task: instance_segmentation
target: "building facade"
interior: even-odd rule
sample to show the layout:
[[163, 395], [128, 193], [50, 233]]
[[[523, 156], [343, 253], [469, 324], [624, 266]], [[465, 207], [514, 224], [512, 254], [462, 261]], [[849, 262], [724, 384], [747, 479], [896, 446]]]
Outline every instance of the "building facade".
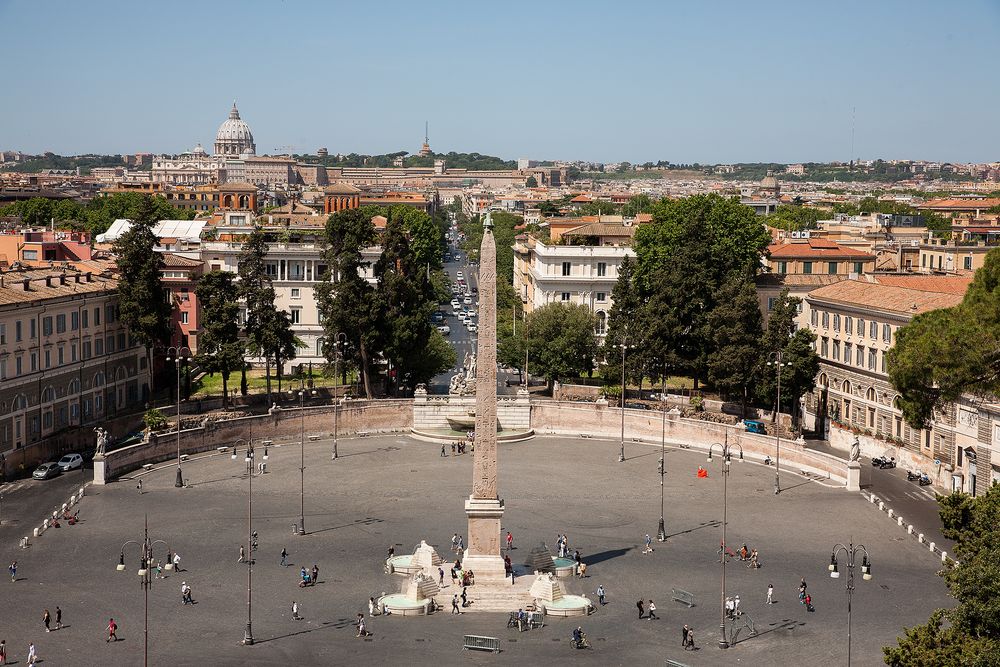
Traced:
[[143, 404], [149, 391], [149, 372], [144, 349], [131, 337], [117, 317], [117, 281], [108, 277], [85, 273], [45, 270], [6, 271], [0, 275], [0, 451], [16, 450], [49, 437], [65, 429], [96, 425], [129, 409]]

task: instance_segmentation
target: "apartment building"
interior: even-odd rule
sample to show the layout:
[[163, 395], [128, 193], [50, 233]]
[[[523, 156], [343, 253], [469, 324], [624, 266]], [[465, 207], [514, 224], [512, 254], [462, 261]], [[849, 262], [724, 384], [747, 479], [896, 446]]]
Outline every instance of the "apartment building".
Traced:
[[144, 349], [130, 336], [117, 317], [117, 281], [103, 275], [47, 269], [30, 269], [0, 273], [0, 451], [19, 449], [68, 429], [93, 424], [116, 416], [127, 408], [143, 404], [149, 388], [149, 373]]
[[888, 379], [887, 354], [895, 342], [897, 332], [917, 315], [936, 309], [952, 307], [960, 303], [971, 278], [906, 275], [895, 275], [845, 280], [813, 290], [805, 298], [805, 313], [809, 326], [817, 336], [816, 349], [820, 357], [820, 369], [815, 389], [804, 397], [805, 426], [825, 435], [834, 426], [854, 429], [889, 440], [929, 462], [938, 461], [945, 465], [954, 465], [960, 456], [956, 450], [954, 406], [950, 406], [929, 429], [912, 429], [905, 421], [899, 408], [898, 393]]
[[579, 304], [588, 306], [597, 316], [596, 334], [603, 338], [607, 330], [608, 318], [612, 304], [612, 292], [617, 281], [621, 264], [625, 257], [636, 257], [629, 244], [605, 244], [601, 242], [614, 238], [631, 238], [635, 228], [618, 225], [592, 224], [580, 226], [579, 230], [584, 237], [596, 233], [596, 242], [589, 245], [562, 245], [548, 244], [530, 235], [519, 236], [514, 246], [514, 288], [520, 297], [526, 313], [550, 303]]

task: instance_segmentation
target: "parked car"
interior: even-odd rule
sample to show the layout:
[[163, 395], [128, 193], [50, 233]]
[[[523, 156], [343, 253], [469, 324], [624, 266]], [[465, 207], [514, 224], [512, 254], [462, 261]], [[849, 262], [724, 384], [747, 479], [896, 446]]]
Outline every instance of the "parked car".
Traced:
[[476, 333], [478, 330], [478, 325], [470, 321], [467, 326], [468, 331], [471, 333]]
[[83, 464], [83, 459], [81, 455], [77, 453], [71, 453], [63, 456], [57, 463], [60, 467], [62, 471], [69, 471], [77, 468], [81, 468]]
[[763, 422], [758, 420], [744, 420], [745, 430], [748, 432], [762, 434], [766, 434], [765, 426]]
[[462, 280], [464, 278], [463, 273], [462, 271], [458, 271], [456, 274], [456, 277], [460, 280]]
[[441, 325], [437, 327], [437, 329], [441, 334], [446, 335], [450, 335], [451, 330], [449, 326], [447, 325]]
[[451, 301], [450, 304], [453, 308], [453, 309], [458, 308], [462, 305], [461, 304], [457, 298]]
[[470, 305], [472, 304], [472, 300], [470, 296], [466, 296], [463, 301], [464, 304], [466, 305]]
[[39, 465], [32, 474], [33, 479], [43, 480], [58, 476], [62, 471], [58, 463], [54, 462], [50, 462]]

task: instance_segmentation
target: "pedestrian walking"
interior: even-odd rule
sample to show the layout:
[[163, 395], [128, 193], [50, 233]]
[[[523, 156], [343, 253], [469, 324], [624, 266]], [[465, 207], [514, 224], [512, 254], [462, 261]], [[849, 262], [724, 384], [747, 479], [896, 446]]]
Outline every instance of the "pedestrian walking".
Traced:
[[459, 538], [457, 533], [455, 533], [454, 535], [453, 533], [452, 544], [452, 551], [455, 553], [459, 552], [458, 551]]
[[581, 560], [578, 565], [577, 571], [578, 577], [582, 578], [586, 577], [586, 573], [587, 567], [586, 563]]
[[319, 572], [318, 567], [315, 563], [311, 570], [311, 576], [313, 585], [317, 582], [318, 578], [318, 574]]
[[597, 589], [597, 594], [599, 602], [602, 606], [606, 604], [605, 597], [606, 597], [605, 592], [603, 585], [599, 585]]
[[506, 535], [506, 542], [508, 551], [512, 550], [513, 548], [513, 538], [512, 534], [509, 530]]
[[158, 579], [162, 578], [162, 563], [159, 561], [157, 561], [155, 567], [156, 573], [154, 578]]
[[688, 627], [686, 636], [687, 638], [687, 644], [684, 650], [697, 650], [695, 646], [695, 642], [693, 629], [689, 628]]
[[684, 624], [682, 630], [682, 647], [686, 649], [688, 640], [688, 636], [689, 626], [686, 624]]
[[43, 623], [45, 627], [45, 630], [47, 633], [51, 631], [50, 625], [51, 617], [49, 610], [45, 608], [43, 615]]
[[644, 538], [645, 546], [642, 553], [652, 553], [653, 549], [651, 545], [651, 536], [647, 533]]
[[464, 608], [468, 606], [467, 591], [467, 586], [463, 585], [461, 593], [461, 606]]
[[286, 566], [287, 552], [287, 551], [285, 547], [283, 547], [280, 554], [281, 556], [280, 566]]
[[62, 620], [61, 622], [62, 613], [61, 609], [58, 605], [56, 608], [56, 629], [58, 630], [62, 629]]
[[773, 585], [769, 584], [767, 589], [766, 598], [766, 604], [773, 604], [774, 602], [772, 598], [773, 594]]
[[256, 551], [258, 548], [258, 535], [257, 531], [253, 531], [251, 535], [251, 551]]
[[370, 617], [374, 617], [375, 613], [375, 601], [374, 597], [370, 597], [369, 602], [369, 615]]
[[189, 587], [186, 582], [182, 582], [181, 588], [182, 598], [182, 604], [193, 604], [190, 585]]
[[806, 607], [808, 612], [813, 612], [815, 610], [811, 603], [812, 598], [810, 594], [806, 593], [803, 601]]
[[637, 610], [638, 608], [639, 619], [643, 619], [645, 612], [644, 607], [644, 603], [642, 599], [639, 599], [636, 604]]
[[142, 487], [143, 485], [141, 477], [138, 481], [137, 488], [139, 495], [142, 495], [143, 491]]
[[458, 536], [458, 551], [463, 553], [464, 549], [464, 540], [462, 536]]
[[0, 640], [0, 665], [7, 665], [6, 646], [5, 640]]
[[119, 641], [116, 634], [118, 626], [112, 617], [109, 621], [107, 628], [108, 634], [106, 642]]
[[647, 620], [659, 620], [659, 618], [655, 613], [656, 608], [654, 602], [650, 599], [648, 602], [648, 611]]
[[181, 572], [180, 564], [181, 558], [178, 553], [174, 553], [173, 559], [174, 569], [175, 572]]
[[458, 594], [454, 594], [452, 601], [452, 607], [451, 614], [460, 614], [462, 613], [459, 607], [459, 601]]
[[27, 661], [27, 665], [32, 665], [36, 664], [37, 657], [36, 652], [35, 646], [33, 643], [29, 643]]
[[439, 587], [443, 587], [444, 583], [444, 570], [439, 565]]
[[239, 551], [238, 563], [242, 563], [245, 562], [245, 551], [244, 547], [240, 544]]
[[303, 618], [299, 614], [299, 609], [297, 601], [292, 601], [292, 616], [293, 620], [300, 620]]
[[12, 583], [16, 580], [17, 562], [16, 560], [9, 565], [8, 570], [10, 574]]
[[356, 637], [365, 637], [369, 634], [366, 628], [366, 625], [363, 613], [358, 612], [357, 617], [357, 623], [358, 631]]

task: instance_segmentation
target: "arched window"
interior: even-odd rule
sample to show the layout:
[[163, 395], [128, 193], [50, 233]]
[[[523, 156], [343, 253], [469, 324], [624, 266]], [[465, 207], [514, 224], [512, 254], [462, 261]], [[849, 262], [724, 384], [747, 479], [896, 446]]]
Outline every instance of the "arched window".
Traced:
[[876, 393], [874, 388], [869, 387], [866, 392], [866, 399], [870, 402], [876, 402]]
[[125, 379], [127, 374], [124, 367], [118, 367], [115, 373], [115, 382], [121, 381]]
[[322, 337], [317, 340], [316, 345], [316, 355], [320, 357], [325, 356], [324, 348], [325, 344], [325, 338]]
[[45, 403], [51, 402], [55, 400], [56, 396], [54, 388], [50, 385], [51, 386], [46, 386], [42, 393], [42, 402]]
[[598, 311], [596, 315], [596, 322], [595, 333], [598, 335], [604, 335], [606, 331], [606, 324], [607, 318], [606, 313], [602, 311]]
[[79, 393], [81, 385], [79, 379], [73, 379], [68, 386], [68, 394], [72, 396]]
[[94, 377], [94, 381], [93, 386], [96, 387], [102, 387], [105, 383], [105, 378], [104, 373], [99, 371]]
[[16, 396], [13, 402], [13, 411], [17, 411], [26, 410], [28, 406], [28, 402], [27, 397], [23, 394]]
[[850, 381], [844, 380], [842, 387], [842, 393], [849, 395], [852, 393], [852, 389]]
[[829, 388], [829, 380], [828, 376], [823, 372], [819, 377], [818, 386], [825, 388]]

